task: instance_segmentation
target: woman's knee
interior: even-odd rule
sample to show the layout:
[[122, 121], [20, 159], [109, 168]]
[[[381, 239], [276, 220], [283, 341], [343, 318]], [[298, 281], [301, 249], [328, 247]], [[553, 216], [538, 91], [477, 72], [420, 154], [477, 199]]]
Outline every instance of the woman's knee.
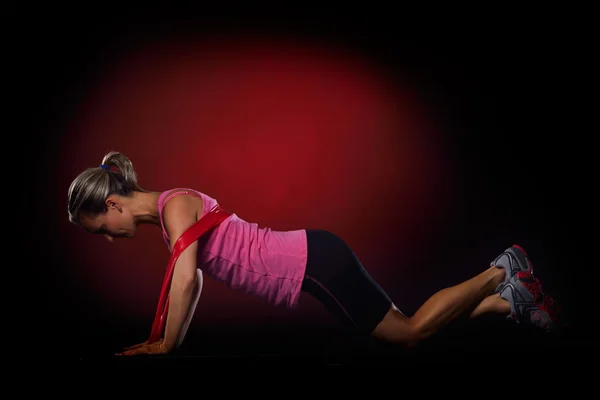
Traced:
[[408, 348], [412, 348], [419, 344], [425, 337], [424, 331], [417, 322], [406, 316], [393, 305], [372, 333], [375, 338]]

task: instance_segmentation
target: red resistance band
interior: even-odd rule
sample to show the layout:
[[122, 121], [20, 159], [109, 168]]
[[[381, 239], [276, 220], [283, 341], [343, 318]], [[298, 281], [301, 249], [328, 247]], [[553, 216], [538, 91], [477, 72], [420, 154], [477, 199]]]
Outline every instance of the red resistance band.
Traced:
[[148, 343], [154, 343], [161, 339], [162, 333], [166, 322], [169, 302], [168, 295], [176, 261], [182, 252], [192, 243], [218, 225], [232, 214], [227, 212], [217, 204], [203, 217], [199, 220], [181, 235], [174, 245], [167, 268], [160, 295], [158, 305]]

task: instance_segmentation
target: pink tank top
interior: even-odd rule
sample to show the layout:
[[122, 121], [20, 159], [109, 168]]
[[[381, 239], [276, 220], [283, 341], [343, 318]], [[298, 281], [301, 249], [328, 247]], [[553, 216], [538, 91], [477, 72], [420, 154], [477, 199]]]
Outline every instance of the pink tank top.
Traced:
[[[297, 306], [307, 262], [307, 243], [305, 230], [275, 231], [268, 228], [261, 228], [255, 223], [247, 222], [233, 214], [200, 240], [198, 252], [198, 267], [207, 275], [233, 289], [241, 290], [249, 294], [260, 297], [273, 305], [283, 305], [293, 309]], [[204, 204], [201, 218], [208, 213], [213, 206], [217, 204], [216, 200], [198, 191], [187, 188], [178, 188], [162, 192], [158, 200], [158, 208], [164, 240], [171, 252], [170, 239], [163, 223], [163, 209], [167, 201], [177, 195], [186, 194], [202, 197]]]

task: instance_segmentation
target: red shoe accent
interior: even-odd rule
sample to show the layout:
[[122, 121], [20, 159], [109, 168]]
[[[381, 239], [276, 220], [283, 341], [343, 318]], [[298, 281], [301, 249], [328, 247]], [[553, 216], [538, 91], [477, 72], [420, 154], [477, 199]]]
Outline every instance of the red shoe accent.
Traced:
[[541, 282], [537, 277], [533, 276], [531, 272], [527, 271], [528, 272], [518, 272], [517, 276], [522, 285], [534, 296], [534, 301], [539, 309], [547, 313], [550, 318], [555, 324], [559, 324], [559, 317], [562, 313], [558, 304], [551, 296], [544, 294]]
[[515, 247], [521, 250], [526, 255], [524, 256], [528, 256], [525, 250], [520, 246], [516, 244], [514, 244], [513, 247]]
[[529, 270], [525, 272], [521, 271], [517, 273], [517, 277], [520, 281], [523, 286], [534, 296], [534, 300], [537, 305], [540, 300], [543, 295], [544, 296], [541, 283], [538, 278], [533, 276]]

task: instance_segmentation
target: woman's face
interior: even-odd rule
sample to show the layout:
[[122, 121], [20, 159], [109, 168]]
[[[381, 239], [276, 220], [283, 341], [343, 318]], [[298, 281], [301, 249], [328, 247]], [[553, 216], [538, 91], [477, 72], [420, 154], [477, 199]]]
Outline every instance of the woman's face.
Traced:
[[133, 217], [129, 209], [117, 201], [109, 199], [107, 202], [108, 209], [104, 214], [93, 215], [82, 213], [80, 224], [83, 229], [90, 233], [104, 235], [111, 243], [116, 238], [131, 238], [135, 236], [136, 230], [136, 225]]

